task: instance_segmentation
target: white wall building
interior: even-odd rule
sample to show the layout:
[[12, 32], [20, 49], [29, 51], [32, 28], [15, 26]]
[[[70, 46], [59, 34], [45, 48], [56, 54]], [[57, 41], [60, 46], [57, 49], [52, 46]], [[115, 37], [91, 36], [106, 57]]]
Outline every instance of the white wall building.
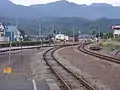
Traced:
[[64, 40], [68, 41], [69, 40], [69, 36], [62, 34], [59, 34], [55, 35], [55, 40]]
[[3, 42], [4, 40], [4, 31], [5, 29], [1, 22], [0, 23], [0, 42]]
[[15, 37], [16, 41], [20, 41], [20, 38], [23, 36], [20, 36], [21, 34], [19, 30], [17, 28], [14, 32], [14, 39]]
[[[11, 32], [12, 34], [12, 41], [20, 41], [20, 37], [21, 33], [20, 32], [17, 28], [17, 26], [6, 26], [5, 29], [5, 37], [6, 37], [10, 38], [11, 36]], [[9, 41], [8, 39], [7, 41]]]
[[113, 31], [114, 29], [113, 35], [114, 33], [114, 37], [118, 37], [119, 36], [120, 38], [120, 26], [112, 26]]

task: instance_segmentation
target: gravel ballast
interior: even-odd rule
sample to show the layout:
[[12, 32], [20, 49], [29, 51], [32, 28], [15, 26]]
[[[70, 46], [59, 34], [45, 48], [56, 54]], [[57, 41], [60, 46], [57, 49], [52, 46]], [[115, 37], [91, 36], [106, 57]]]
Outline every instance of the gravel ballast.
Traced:
[[60, 62], [71, 68], [71, 70], [73, 70], [78, 73], [80, 74], [78, 75], [83, 75], [86, 79], [94, 85], [96, 84], [99, 89], [101, 90], [105, 89], [103, 90], [120, 90], [120, 68], [119, 64], [117, 64], [107, 61], [101, 59], [85, 54], [81, 52], [77, 49], [77, 46], [73, 46], [75, 47], [66, 47], [61, 49], [55, 53], [56, 58], [58, 58]]
[[51, 90], [60, 90], [60, 88], [59, 88], [55, 77], [54, 74], [53, 75], [49, 68], [46, 64], [43, 58], [43, 53], [46, 53], [44, 52], [50, 48], [43, 48], [39, 50], [39, 52], [34, 55], [31, 59], [31, 69], [33, 76], [34, 79], [38, 81], [44, 80], [48, 85], [50, 89]]

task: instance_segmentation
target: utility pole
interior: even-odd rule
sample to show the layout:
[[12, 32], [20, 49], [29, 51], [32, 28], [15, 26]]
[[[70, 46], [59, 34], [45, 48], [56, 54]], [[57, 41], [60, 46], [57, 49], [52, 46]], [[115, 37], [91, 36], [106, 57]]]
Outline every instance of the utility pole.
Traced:
[[[11, 33], [10, 32], [9, 43], [10, 43], [10, 47], [9, 47], [9, 62], [11, 61], [12, 33], [13, 33], [13, 30], [11, 31]], [[12, 24], [13, 27], [13, 24]], [[12, 29], [13, 29], [13, 28]]]
[[80, 38], [79, 38], [81, 34], [81, 31], [78, 31], [78, 42], [80, 42]]
[[42, 25], [39, 21], [39, 38], [41, 39], [40, 43], [41, 41], [41, 49], [42, 47]]
[[66, 34], [64, 29], [64, 45], [66, 41], [66, 36], [65, 38]]
[[75, 42], [75, 32], [73, 27], [73, 45]]
[[20, 36], [21, 48], [21, 60], [23, 60], [22, 53], [22, 42], [23, 38], [24, 37]]
[[56, 35], [55, 25], [53, 23], [53, 34], [54, 44], [55, 42], [55, 33]]
[[100, 40], [100, 31], [99, 24], [97, 28], [98, 32], [98, 43]]
[[[17, 30], [19, 23], [18, 22], [18, 18], [16, 16], [16, 24], [15, 29]], [[17, 34], [17, 38], [16, 36], [17, 41], [19, 41], [20, 37], [18, 39], [18, 32]], [[17, 45], [16, 44], [16, 46], [17, 46]]]

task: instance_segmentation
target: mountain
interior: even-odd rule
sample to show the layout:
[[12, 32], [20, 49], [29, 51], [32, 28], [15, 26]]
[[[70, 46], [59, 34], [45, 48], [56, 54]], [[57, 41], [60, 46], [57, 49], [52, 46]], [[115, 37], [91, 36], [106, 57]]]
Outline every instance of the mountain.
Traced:
[[0, 0], [0, 16], [18, 17], [23, 18], [35, 18], [52, 17], [80, 17], [88, 19], [96, 19], [104, 17], [109, 18], [113, 18], [115, 19], [120, 18], [120, 7], [116, 6], [113, 6], [109, 4], [103, 3], [94, 3], [88, 6], [89, 5], [82, 4], [84, 5], [80, 5], [70, 2], [69, 2], [66, 0], [62, 0], [50, 3], [44, 4], [40, 4], [28, 6], [17, 5], [8, 0]]
[[[41, 19], [42, 23], [42, 34], [45, 35], [50, 35], [52, 34], [54, 29], [55, 29], [57, 33], [62, 32], [60, 33], [65, 33], [69, 35], [72, 35], [73, 33], [73, 26], [75, 30], [75, 34], [78, 34], [79, 31], [81, 31], [81, 33], [90, 33], [94, 30], [97, 33], [102, 32], [104, 33], [113, 32], [112, 27], [114, 25], [120, 25], [120, 19], [112, 19], [102, 18], [95, 20], [88, 20], [83, 18], [75, 17], [69, 17], [71, 18], [65, 17], [59, 17], [61, 18], [55, 17], [48, 17], [50, 18], [46, 17], [48, 18], [43, 18]], [[21, 30], [30, 35], [38, 35], [39, 31], [39, 26], [38, 19], [26, 19], [20, 18], [22, 19], [18, 19], [19, 23], [19, 27], [18, 25], [19, 30]], [[12, 21], [13, 24], [17, 23], [15, 22], [17, 21], [13, 18], [3, 17], [5, 18], [0, 18], [0, 21], [2, 21], [4, 25], [10, 25]], [[53, 26], [54, 24], [54, 28], [53, 30]]]
[[36, 10], [31, 8], [32, 7], [21, 6], [23, 5], [17, 5], [8, 0], [0, 0], [0, 16], [14, 17], [19, 17], [23, 18], [24, 17], [25, 18], [30, 17], [34, 17], [34, 14], [32, 14], [38, 11], [34, 11]]
[[109, 18], [120, 18], [120, 10], [119, 12], [120, 7], [115, 7], [109, 4], [103, 3], [94, 3], [89, 6], [85, 5], [80, 5], [73, 3], [71, 3], [65, 0], [60, 0], [62, 1], [58, 1], [46, 4], [35, 5], [29, 6], [34, 8], [36, 9], [40, 12], [42, 11], [46, 17], [52, 16], [59, 17], [81, 17], [89, 19], [95, 19], [104, 17]]
[[1, 0], [0, 3], [1, 1], [0, 5], [1, 7], [5, 7], [5, 5], [12, 5], [13, 3], [8, 0]]
[[76, 9], [80, 8], [78, 7], [80, 6], [74, 3], [71, 3], [65, 0], [60, 0], [62, 1], [58, 1], [46, 4], [35, 5], [29, 6], [37, 10], [39, 11], [37, 12], [43, 12], [44, 14], [44, 16], [49, 17], [74, 17], [76, 13]]
[[89, 6], [92, 7], [114, 7], [110, 4], [102, 3], [93, 3]]
[[[104, 33], [113, 32], [112, 28], [110, 28], [114, 25], [120, 25], [120, 19], [111, 19], [103, 18], [95, 20], [87, 20], [83, 18], [78, 18], [72, 17], [74, 18], [68, 18], [65, 17], [61, 18], [46, 18], [42, 19], [42, 34], [44, 35], [48, 35], [53, 33], [53, 26], [54, 24], [54, 28], [58, 34], [59, 32], [64, 33], [65, 33], [69, 35], [72, 35], [73, 33], [73, 26], [75, 30], [75, 34], [78, 34], [79, 31], [81, 31], [81, 33], [91, 33], [94, 29], [96, 33], [102, 32]], [[19, 27], [20, 29], [25, 31], [27, 33], [31, 35], [38, 35], [38, 25], [39, 25], [37, 21], [38, 20], [24, 20], [20, 23]]]

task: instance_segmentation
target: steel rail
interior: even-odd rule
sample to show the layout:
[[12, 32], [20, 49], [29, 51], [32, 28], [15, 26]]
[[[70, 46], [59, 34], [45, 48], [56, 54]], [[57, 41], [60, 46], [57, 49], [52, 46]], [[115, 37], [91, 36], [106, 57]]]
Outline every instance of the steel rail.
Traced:
[[105, 60], [119, 64], [120, 64], [120, 59], [112, 57], [105, 55], [104, 55], [90, 51], [90, 50], [85, 49], [85, 46], [89, 44], [80, 44], [82, 45], [78, 46], [78, 50], [89, 55], [94, 56], [98, 58], [100, 58], [104, 60]]
[[[58, 61], [54, 56], [55, 51], [63, 47], [69, 46], [73, 46], [71, 45], [64, 45], [66, 46], [62, 46], [57, 48], [52, 48], [45, 52], [43, 56], [44, 59], [46, 63], [50, 68], [53, 72], [59, 79], [64, 85], [64, 86], [66, 89], [67, 90], [72, 90], [69, 86], [69, 84], [68, 86], [64, 79], [62, 79], [62, 77], [58, 74], [60, 73], [56, 73], [58, 72], [52, 68], [52, 67], [47, 60], [46, 55], [48, 52], [52, 50], [51, 55], [54, 61], [56, 61], [61, 67], [75, 78], [77, 79], [75, 80], [77, 80], [85, 87], [89, 90], [98, 90], [96, 88], [91, 85], [84, 79], [80, 77], [76, 74], [74, 74], [76, 73], [70, 70]], [[77, 43], [76, 45], [78, 45]]]
[[49, 64], [47, 60], [46, 55], [50, 50], [55, 49], [53, 48], [50, 49], [43, 54], [43, 58], [48, 66], [49, 66], [51, 70], [56, 76], [64, 86], [65, 90], [72, 90], [70, 87], [64, 80], [58, 73], [55, 69], [54, 70], [50, 64]]

